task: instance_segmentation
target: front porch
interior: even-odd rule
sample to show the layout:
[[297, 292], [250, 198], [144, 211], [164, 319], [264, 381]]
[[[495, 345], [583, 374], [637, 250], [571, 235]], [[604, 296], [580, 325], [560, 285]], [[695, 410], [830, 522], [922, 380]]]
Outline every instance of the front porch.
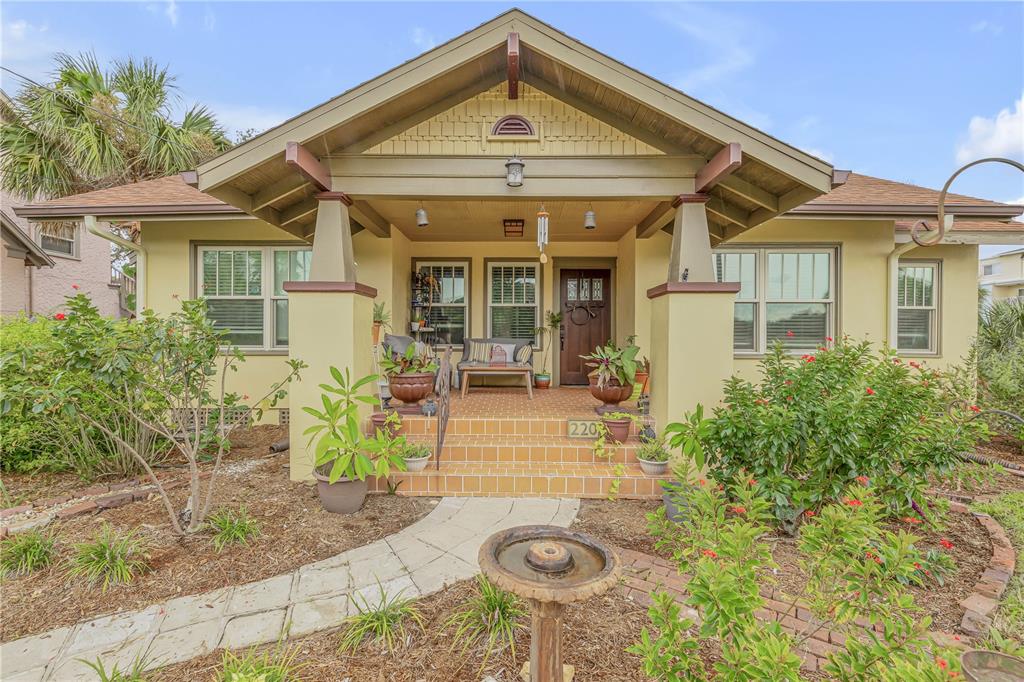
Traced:
[[[624, 444], [607, 443], [608, 457], [599, 457], [594, 450], [594, 438], [571, 435], [569, 423], [597, 421], [594, 407], [599, 404], [585, 387], [566, 387], [535, 391], [531, 401], [523, 388], [474, 387], [464, 399], [452, 392], [449, 418], [439, 456], [431, 460], [426, 471], [397, 473], [391, 477], [391, 485], [398, 485], [397, 494], [417, 496], [524, 496], [582, 498], [602, 498], [611, 496], [615, 481], [619, 481], [616, 497], [631, 499], [655, 499], [661, 496], [660, 478], [648, 476], [641, 471], [635, 455], [640, 443], [635, 425]], [[436, 448], [438, 421], [437, 417], [403, 416], [402, 434]], [[372, 492], [387, 492], [386, 480], [371, 482]], [[637, 412], [633, 401], [621, 405], [626, 411]]]

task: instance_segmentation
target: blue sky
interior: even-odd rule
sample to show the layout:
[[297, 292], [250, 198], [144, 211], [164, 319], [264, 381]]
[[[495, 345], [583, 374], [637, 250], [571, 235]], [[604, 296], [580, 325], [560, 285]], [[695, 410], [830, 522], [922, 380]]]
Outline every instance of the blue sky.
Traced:
[[[938, 188], [959, 163], [991, 154], [1024, 159], [1024, 3], [793, 3], [524, 3], [518, 6], [591, 46], [838, 166], [873, 175]], [[92, 50], [102, 59], [151, 56], [175, 72], [183, 101], [207, 103], [231, 129], [268, 128], [485, 21], [513, 5], [502, 3], [185, 2], [22, 3], [3, 1], [1, 57], [4, 65], [38, 79], [46, 76], [53, 52]], [[1006, 167], [991, 166], [962, 175], [954, 191], [1024, 204], [1024, 175]], [[4, 90], [16, 89], [16, 83], [4, 73]]]

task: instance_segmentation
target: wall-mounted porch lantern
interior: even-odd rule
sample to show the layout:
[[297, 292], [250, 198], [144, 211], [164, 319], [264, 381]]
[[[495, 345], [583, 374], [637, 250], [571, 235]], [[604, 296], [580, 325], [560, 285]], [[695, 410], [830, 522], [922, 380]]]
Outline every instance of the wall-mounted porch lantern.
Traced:
[[509, 158], [505, 165], [507, 172], [506, 184], [510, 187], [520, 187], [523, 183], [524, 170], [525, 164], [518, 156], [514, 155], [513, 157]]
[[421, 202], [420, 207], [416, 211], [416, 222], [418, 228], [425, 228], [429, 225], [429, 221], [427, 211], [423, 207]]
[[591, 206], [584, 214], [584, 228], [588, 230], [596, 229], [597, 225], [596, 220], [596, 215]]

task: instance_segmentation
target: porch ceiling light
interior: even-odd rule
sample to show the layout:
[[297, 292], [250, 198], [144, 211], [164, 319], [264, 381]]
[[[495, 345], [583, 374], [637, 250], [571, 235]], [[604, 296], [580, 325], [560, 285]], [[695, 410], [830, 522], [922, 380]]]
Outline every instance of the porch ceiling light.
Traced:
[[427, 212], [422, 205], [416, 210], [416, 222], [418, 228], [425, 228], [429, 225], [429, 221]]
[[591, 206], [584, 214], [584, 228], [588, 230], [596, 229], [597, 225], [596, 220], [596, 215]]
[[525, 219], [504, 219], [503, 222], [504, 236], [508, 238], [524, 237], [524, 233]]
[[510, 187], [519, 187], [523, 185], [524, 170], [525, 164], [518, 156], [514, 155], [505, 164], [507, 171], [506, 184]]

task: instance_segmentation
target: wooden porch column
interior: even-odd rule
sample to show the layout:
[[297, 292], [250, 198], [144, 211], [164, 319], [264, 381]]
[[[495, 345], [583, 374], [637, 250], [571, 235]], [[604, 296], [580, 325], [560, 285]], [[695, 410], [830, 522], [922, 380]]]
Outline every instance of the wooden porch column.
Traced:
[[710, 197], [706, 194], [680, 194], [673, 203], [677, 210], [675, 216], [667, 282], [678, 282], [684, 281], [694, 282], [715, 282], [715, 277], [705, 204]]
[[349, 211], [352, 201], [348, 196], [341, 192], [323, 192], [317, 195], [318, 207], [309, 280], [314, 281], [356, 282], [356, 266], [354, 258]]

